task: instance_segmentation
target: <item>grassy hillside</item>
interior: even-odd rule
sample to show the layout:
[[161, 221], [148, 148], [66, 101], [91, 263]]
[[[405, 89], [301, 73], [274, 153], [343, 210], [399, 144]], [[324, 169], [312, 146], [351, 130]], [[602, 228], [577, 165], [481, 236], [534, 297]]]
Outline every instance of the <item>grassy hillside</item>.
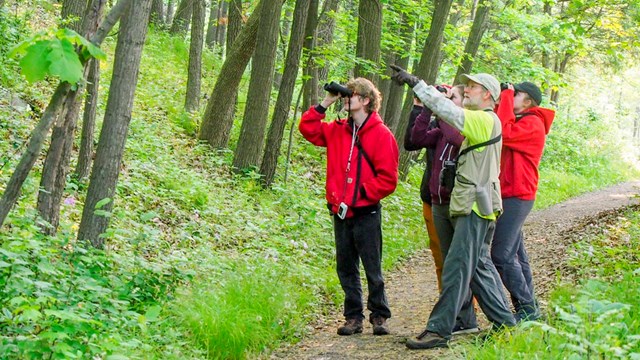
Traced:
[[[284, 156], [280, 160], [279, 177], [273, 189], [264, 191], [253, 172], [235, 175], [229, 170], [241, 119], [237, 119], [230, 146], [232, 150], [215, 151], [194, 139], [200, 116], [182, 113], [189, 43], [152, 29], [144, 50], [134, 109], [105, 250], [88, 250], [75, 241], [87, 184], [70, 178], [64, 197], [59, 234], [54, 238], [39, 234], [35, 206], [42, 162], [38, 162], [23, 189], [23, 194], [0, 234], [0, 357], [43, 358], [196, 358], [245, 358], [271, 349], [283, 341], [295, 341], [307, 331], [307, 324], [341, 303], [341, 293], [334, 267], [332, 224], [324, 204], [324, 151], [305, 142], [294, 128], [294, 139], [288, 182], [283, 184]], [[56, 80], [30, 85], [18, 77], [16, 60], [7, 58], [6, 50], [28, 35], [32, 23], [3, 12], [1, 24], [16, 34], [2, 39], [0, 85], [33, 105], [33, 113], [16, 112], [5, 95], [0, 100], [0, 192], [4, 188]], [[620, 181], [629, 176], [629, 165], [608, 166], [609, 156], [617, 157], [615, 142], [603, 143], [603, 152], [581, 147], [579, 155], [559, 150], [548, 151], [547, 164], [566, 164], [561, 168], [549, 165], [542, 174], [541, 197], [545, 206], [584, 190]], [[422, 166], [417, 164], [395, 193], [383, 202], [384, 268], [390, 270], [406, 257], [427, 244], [418, 192]], [[102, 64], [100, 113], [105, 109], [115, 38], [109, 38], [104, 45], [110, 59]], [[210, 51], [204, 58], [204, 95], [209, 93], [222, 61]], [[578, 121], [569, 125], [560, 119], [554, 128], [553, 147], [575, 137], [571, 129], [585, 127]], [[577, 159], [592, 159], [587, 171], [573, 171]], [[243, 113], [247, 80], [243, 79], [237, 114]], [[585, 130], [584, 144], [595, 136]], [[556, 177], [561, 170], [571, 176]]]

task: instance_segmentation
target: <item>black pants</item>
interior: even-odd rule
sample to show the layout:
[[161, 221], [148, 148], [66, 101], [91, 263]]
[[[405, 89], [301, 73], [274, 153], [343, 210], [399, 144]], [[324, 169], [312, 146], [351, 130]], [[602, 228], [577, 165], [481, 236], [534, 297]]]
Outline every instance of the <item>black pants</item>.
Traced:
[[337, 272], [342, 288], [345, 294], [344, 313], [345, 318], [364, 319], [362, 296], [362, 288], [360, 279], [359, 262], [362, 261], [366, 274], [369, 294], [366, 308], [371, 312], [370, 319], [376, 317], [390, 318], [391, 314], [385, 294], [381, 264], [382, 250], [381, 214], [379, 209], [370, 213], [362, 214], [343, 220], [333, 215], [336, 250]]

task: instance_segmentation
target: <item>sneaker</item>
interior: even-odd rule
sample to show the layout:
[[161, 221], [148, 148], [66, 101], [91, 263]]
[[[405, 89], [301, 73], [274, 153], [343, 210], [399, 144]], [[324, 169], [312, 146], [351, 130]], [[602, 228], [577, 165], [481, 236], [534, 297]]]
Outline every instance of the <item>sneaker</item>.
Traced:
[[349, 336], [347, 335], [352, 335], [356, 333], [362, 333], [363, 329], [363, 324], [362, 319], [358, 319], [352, 318], [350, 319], [346, 319], [344, 325], [338, 328], [337, 333], [338, 335]]
[[460, 325], [456, 325], [452, 331], [452, 335], [472, 334], [480, 332], [480, 330], [477, 326], [475, 327], [471, 327], [467, 328]]
[[421, 349], [442, 348], [448, 346], [448, 340], [436, 333], [426, 330], [415, 338], [407, 339], [406, 347], [410, 349]]
[[376, 335], [388, 335], [390, 332], [386, 324], [386, 319], [382, 317], [378, 316], [371, 319], [371, 322], [373, 326], [373, 334]]

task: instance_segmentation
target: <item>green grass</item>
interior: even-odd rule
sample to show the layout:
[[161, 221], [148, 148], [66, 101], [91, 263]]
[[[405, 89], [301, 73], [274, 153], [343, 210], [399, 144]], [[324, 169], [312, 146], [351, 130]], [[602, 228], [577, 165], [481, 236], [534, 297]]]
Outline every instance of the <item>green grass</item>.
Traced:
[[484, 359], [640, 359], [640, 213], [629, 211], [625, 216], [599, 234], [588, 236], [573, 246], [569, 263], [571, 271], [579, 273], [578, 285], [565, 284], [558, 287], [551, 296], [548, 309], [549, 317], [546, 322], [528, 322], [498, 336], [477, 348], [468, 348], [464, 351], [469, 358]]

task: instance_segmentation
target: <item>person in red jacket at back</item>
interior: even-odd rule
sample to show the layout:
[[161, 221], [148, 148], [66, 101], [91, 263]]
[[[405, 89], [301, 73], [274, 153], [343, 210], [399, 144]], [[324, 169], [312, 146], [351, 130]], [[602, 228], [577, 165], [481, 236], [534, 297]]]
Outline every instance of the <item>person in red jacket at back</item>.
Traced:
[[306, 139], [316, 146], [327, 147], [326, 193], [327, 204], [333, 218], [336, 250], [337, 273], [345, 295], [344, 306], [345, 325], [338, 327], [338, 335], [349, 335], [362, 332], [364, 318], [359, 266], [360, 259], [364, 266], [368, 287], [368, 298], [367, 307], [370, 312], [369, 322], [373, 325], [373, 335], [385, 335], [389, 333], [386, 321], [391, 315], [385, 291], [381, 265], [382, 253], [381, 210], [380, 200], [394, 192], [397, 185], [399, 156], [397, 143], [392, 133], [383, 122], [377, 111], [381, 103], [381, 94], [371, 81], [363, 78], [355, 78], [345, 85], [353, 93], [344, 97], [345, 107], [349, 113], [349, 119], [340, 119], [330, 122], [323, 122], [326, 109], [341, 96], [328, 92], [321, 104], [311, 108], [302, 115], [299, 130]]
[[541, 315], [535, 298], [533, 281], [527, 253], [525, 249], [522, 227], [534, 204], [539, 178], [538, 168], [543, 152], [546, 138], [555, 115], [553, 110], [539, 107], [542, 97], [540, 89], [530, 81], [514, 85], [509, 84], [501, 94], [501, 100], [496, 112], [502, 124], [502, 137], [503, 145], [500, 168], [500, 181], [504, 212], [498, 219], [491, 247], [491, 256], [505, 286], [509, 292], [516, 312], [515, 317], [517, 321], [538, 319]]

